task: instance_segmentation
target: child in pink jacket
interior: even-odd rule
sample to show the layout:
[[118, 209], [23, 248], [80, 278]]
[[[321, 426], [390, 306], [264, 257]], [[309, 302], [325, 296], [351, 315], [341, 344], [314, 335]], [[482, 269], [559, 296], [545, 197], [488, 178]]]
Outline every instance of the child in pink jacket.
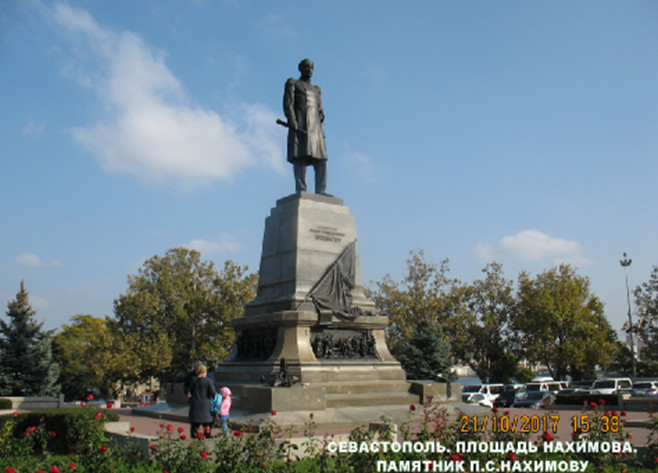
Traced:
[[228, 426], [229, 414], [231, 406], [231, 390], [227, 387], [222, 387], [219, 391], [223, 398], [220, 409], [219, 413], [219, 417], [222, 428], [227, 437], [231, 434]]

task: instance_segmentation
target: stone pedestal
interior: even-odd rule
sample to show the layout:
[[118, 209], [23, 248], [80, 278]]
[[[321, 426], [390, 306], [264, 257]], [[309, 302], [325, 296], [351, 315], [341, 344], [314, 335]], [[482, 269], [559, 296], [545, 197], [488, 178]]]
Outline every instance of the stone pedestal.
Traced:
[[[334, 407], [386, 404], [406, 404], [419, 401], [420, 395], [411, 392], [404, 372], [387, 348], [384, 333], [389, 318], [375, 315], [374, 303], [366, 298], [363, 292], [354, 219], [339, 198], [302, 192], [280, 199], [266, 220], [260, 267], [257, 298], [246, 306], [245, 316], [232, 323], [237, 337], [232, 352], [215, 374], [219, 384], [230, 386], [234, 394], [233, 403], [237, 408], [255, 410], [316, 410]], [[348, 290], [341, 295], [349, 301], [349, 310], [328, 310], [316, 301], [314, 293], [329, 280], [327, 292], [338, 291], [347, 284]]]

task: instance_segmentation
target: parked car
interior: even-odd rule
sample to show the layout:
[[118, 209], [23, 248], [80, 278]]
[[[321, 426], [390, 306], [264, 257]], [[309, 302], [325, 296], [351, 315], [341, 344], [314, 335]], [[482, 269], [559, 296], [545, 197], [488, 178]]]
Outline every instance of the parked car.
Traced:
[[594, 383], [594, 380], [581, 380], [577, 381], [572, 381], [569, 386], [569, 388], [575, 389], [575, 392], [589, 392], [593, 383]]
[[476, 402], [472, 398], [477, 394], [482, 394], [487, 401], [492, 404], [495, 398], [504, 391], [504, 384], [484, 384], [482, 385], [467, 385], [462, 388], [462, 402]]
[[517, 388], [512, 390], [505, 390], [494, 400], [493, 405], [495, 407], [509, 407], [513, 404], [516, 399], [517, 394], [519, 390]]
[[486, 407], [493, 408], [493, 404], [492, 402], [488, 397], [481, 393], [477, 393], [471, 397], [471, 399], [469, 402], [478, 404]]
[[527, 383], [525, 389], [527, 393], [534, 392], [547, 392], [556, 393], [562, 389], [561, 383], [553, 381], [548, 382], [533, 382]]
[[628, 378], [605, 378], [594, 381], [590, 389], [590, 394], [613, 394], [625, 391], [629, 392], [632, 388], [632, 381]]
[[516, 408], [522, 408], [545, 409], [553, 407], [555, 403], [555, 394], [547, 391], [535, 391], [531, 392], [527, 392], [526, 395], [514, 402], [511, 407]]
[[640, 381], [642, 382], [637, 382], [633, 384], [632, 394], [639, 396], [658, 396], [658, 381]]

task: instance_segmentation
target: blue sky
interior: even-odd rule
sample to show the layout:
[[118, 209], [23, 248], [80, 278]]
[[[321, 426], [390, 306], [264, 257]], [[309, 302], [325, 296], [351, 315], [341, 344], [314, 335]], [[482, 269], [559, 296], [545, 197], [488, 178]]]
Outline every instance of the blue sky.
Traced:
[[658, 259], [656, 206], [658, 167], [658, 3], [651, 1], [358, 1], [304, 2], [300, 1], [114, 0], [55, 2], [25, 0], [0, 4], [0, 302], [13, 299], [24, 279], [39, 320], [55, 329], [76, 314], [111, 315], [113, 300], [127, 289], [127, 279], [148, 258], [179, 245], [197, 249], [220, 267], [227, 258], [257, 270], [265, 218], [278, 199], [294, 192], [291, 168], [285, 161], [285, 130], [273, 124], [281, 112], [284, 81], [298, 75], [297, 64], [305, 56], [315, 60], [314, 82], [322, 87], [329, 163], [328, 192], [342, 198], [356, 219], [364, 284], [387, 275], [402, 279], [409, 250], [423, 250], [429, 261], [450, 260], [451, 276], [472, 282], [490, 260], [502, 263], [506, 276], [515, 280], [522, 268], [534, 275], [562, 261], [574, 264], [605, 304], [608, 318], [618, 330], [626, 319], [625, 278], [619, 260], [625, 250], [633, 260], [629, 275], [632, 287], [646, 280]]

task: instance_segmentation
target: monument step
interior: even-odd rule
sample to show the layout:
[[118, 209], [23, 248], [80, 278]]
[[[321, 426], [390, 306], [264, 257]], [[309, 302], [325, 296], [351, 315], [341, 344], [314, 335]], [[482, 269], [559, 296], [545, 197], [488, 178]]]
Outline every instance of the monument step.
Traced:
[[327, 394], [349, 394], [370, 393], [374, 392], [381, 393], [407, 393], [411, 385], [405, 381], [389, 380], [370, 380], [368, 381], [343, 381], [327, 382], [321, 383], [325, 388]]
[[395, 405], [406, 405], [415, 404], [420, 402], [420, 396], [410, 393], [363, 393], [359, 394], [326, 394], [326, 408], [349, 407], [376, 406]]

